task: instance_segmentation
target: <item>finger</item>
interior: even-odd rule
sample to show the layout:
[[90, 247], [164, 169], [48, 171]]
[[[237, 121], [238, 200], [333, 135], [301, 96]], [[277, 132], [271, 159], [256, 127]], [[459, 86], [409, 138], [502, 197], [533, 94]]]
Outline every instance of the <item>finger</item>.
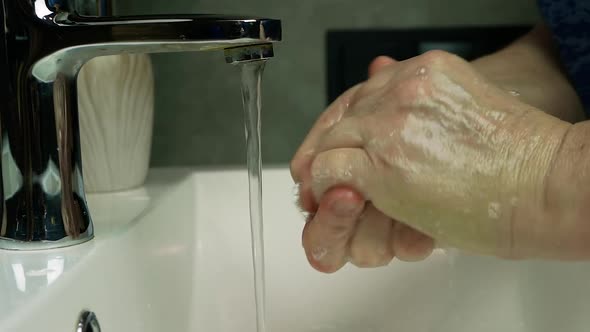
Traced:
[[[316, 122], [295, 155], [291, 163], [291, 174], [294, 181], [300, 185], [299, 190], [299, 205], [302, 210], [309, 212], [314, 212], [317, 208], [317, 204], [314, 200], [311, 191], [311, 186], [308, 180], [310, 177], [310, 165], [315, 156], [318, 152], [317, 147], [323, 136], [335, 126], [340, 123], [353, 99], [357, 99], [356, 96], [365, 84], [371, 88], [363, 93], [368, 93], [374, 89], [378, 89], [386, 83], [394, 73], [392, 72], [364, 83], [358, 85], [350, 89], [332, 103]], [[371, 71], [375, 73], [398, 62], [388, 57], [378, 57], [371, 66]], [[351, 147], [358, 146], [352, 142], [346, 147]]]
[[319, 153], [329, 150], [341, 148], [362, 148], [365, 144], [365, 138], [361, 130], [361, 123], [363, 119], [353, 117], [349, 117], [344, 119], [323, 134], [317, 145], [316, 150]]
[[314, 160], [311, 166], [311, 191], [315, 200], [318, 201], [328, 189], [341, 186], [352, 188], [359, 192], [366, 200], [371, 200], [371, 196], [367, 189], [372, 187], [372, 176], [374, 172], [373, 164], [365, 150], [356, 148], [344, 148], [326, 151], [319, 153]]
[[398, 221], [395, 226], [392, 233], [393, 237], [393, 249], [399, 260], [410, 262], [419, 261], [428, 257], [432, 252], [434, 248], [434, 239]]
[[296, 184], [300, 184], [299, 189], [299, 198], [298, 205], [305, 211], [314, 213], [317, 208], [317, 204], [311, 192], [311, 185], [310, 180], [311, 176], [310, 167], [316, 153], [316, 148], [319, 138], [336, 123], [341, 119], [343, 114], [348, 107], [351, 97], [355, 94], [360, 86], [356, 86], [347, 91], [334, 102], [328, 108], [319, 118], [310, 131], [291, 162], [290, 168], [292, 177]]
[[392, 219], [382, 213], [370, 204], [367, 204], [365, 210], [360, 217], [358, 224], [350, 245], [350, 255], [351, 263], [359, 267], [378, 267], [386, 265], [390, 263], [394, 256], [394, 249], [391, 243], [394, 223]]
[[369, 77], [373, 76], [384, 68], [388, 66], [396, 63], [397, 61], [390, 57], [386, 56], [378, 56], [373, 60], [369, 66], [368, 71]]
[[[385, 90], [363, 96], [359, 96], [363, 93], [360, 89], [356, 97], [362, 97], [362, 100], [356, 101], [340, 121], [324, 132], [316, 144], [315, 153], [317, 154], [329, 150], [341, 148], [357, 148], [366, 147], [373, 142], [379, 142], [374, 139], [380, 136], [388, 138], [389, 137], [384, 135], [391, 135], [393, 129], [400, 127], [405, 119], [405, 116], [395, 116], [387, 117], [388, 123], [383, 123], [382, 117], [374, 113], [376, 109], [383, 106], [383, 102], [387, 102], [387, 109], [393, 113], [397, 112], [400, 106], [398, 101], [390, 99], [384, 99]], [[389, 140], [381, 138], [380, 141], [385, 143]], [[367, 82], [367, 86], [371, 82]]]
[[342, 187], [330, 189], [323, 197], [320, 202], [319, 208], [313, 219], [306, 224], [303, 233], [302, 240], [308, 261], [314, 268], [321, 272], [330, 273], [337, 271], [346, 263], [347, 250], [347, 246], [355, 229], [358, 218], [364, 207], [364, 200], [362, 196], [353, 190]]
[[314, 152], [314, 148], [318, 140], [325, 131], [329, 129], [341, 119], [343, 114], [346, 110], [351, 99], [354, 94], [359, 89], [360, 85], [357, 85], [347, 91], [333, 102], [320, 116], [311, 129], [296, 153], [291, 163], [291, 173], [294, 180], [297, 184], [302, 181], [302, 171], [310, 164], [306, 164], [313, 156]]

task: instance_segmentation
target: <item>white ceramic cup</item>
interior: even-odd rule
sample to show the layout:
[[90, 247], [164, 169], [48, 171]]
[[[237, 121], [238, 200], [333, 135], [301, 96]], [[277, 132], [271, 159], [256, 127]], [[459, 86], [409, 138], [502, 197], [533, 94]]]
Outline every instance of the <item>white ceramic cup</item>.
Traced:
[[86, 192], [109, 192], [125, 190], [141, 186], [144, 182], [148, 172], [152, 137], [154, 104], [154, 79], [151, 61], [148, 55], [138, 55], [125, 54], [95, 58], [84, 65], [79, 75], [78, 80], [79, 115], [83, 171]]

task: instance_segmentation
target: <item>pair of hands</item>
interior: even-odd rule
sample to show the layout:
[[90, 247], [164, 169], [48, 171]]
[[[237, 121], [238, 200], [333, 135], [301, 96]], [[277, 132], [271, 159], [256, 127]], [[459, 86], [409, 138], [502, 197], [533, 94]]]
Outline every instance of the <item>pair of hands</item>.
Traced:
[[374, 267], [386, 265], [395, 257], [407, 261], [421, 260], [429, 256], [437, 242], [478, 253], [509, 257], [527, 256], [545, 239], [543, 234], [533, 239], [527, 222], [534, 219], [534, 211], [543, 212], [543, 178], [547, 173], [561, 136], [553, 118], [519, 101], [516, 96], [493, 85], [467, 62], [458, 57], [442, 51], [433, 51], [402, 62], [385, 57], [378, 57], [369, 68], [370, 79], [346, 92], [322, 114], [300, 147], [291, 164], [293, 180], [299, 184], [299, 201], [301, 208], [310, 215], [303, 232], [303, 245], [310, 264], [319, 271], [330, 273], [338, 270], [348, 262], [361, 267]]

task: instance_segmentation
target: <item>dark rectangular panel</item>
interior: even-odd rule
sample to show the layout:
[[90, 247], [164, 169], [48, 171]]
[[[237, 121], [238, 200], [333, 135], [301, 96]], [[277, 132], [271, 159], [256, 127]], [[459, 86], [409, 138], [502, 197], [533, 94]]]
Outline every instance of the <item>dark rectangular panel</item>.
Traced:
[[466, 27], [431, 29], [358, 30], [338, 30], [328, 31], [326, 37], [327, 84], [328, 102], [331, 102], [347, 89], [367, 79], [367, 68], [372, 59], [380, 55], [387, 55], [401, 61], [434, 49], [439, 49], [449, 51], [469, 60], [491, 53], [505, 46], [529, 30], [531, 26], [491, 26], [489, 27]]

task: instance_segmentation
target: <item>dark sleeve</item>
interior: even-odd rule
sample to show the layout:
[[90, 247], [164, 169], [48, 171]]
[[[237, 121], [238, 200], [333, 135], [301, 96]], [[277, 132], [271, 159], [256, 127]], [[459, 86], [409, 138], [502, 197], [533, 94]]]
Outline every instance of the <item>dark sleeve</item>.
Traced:
[[552, 32], [557, 45], [559, 49], [562, 62], [566, 70], [573, 85], [582, 101], [587, 117], [590, 117], [590, 0], [538, 0], [539, 7], [546, 23]]

